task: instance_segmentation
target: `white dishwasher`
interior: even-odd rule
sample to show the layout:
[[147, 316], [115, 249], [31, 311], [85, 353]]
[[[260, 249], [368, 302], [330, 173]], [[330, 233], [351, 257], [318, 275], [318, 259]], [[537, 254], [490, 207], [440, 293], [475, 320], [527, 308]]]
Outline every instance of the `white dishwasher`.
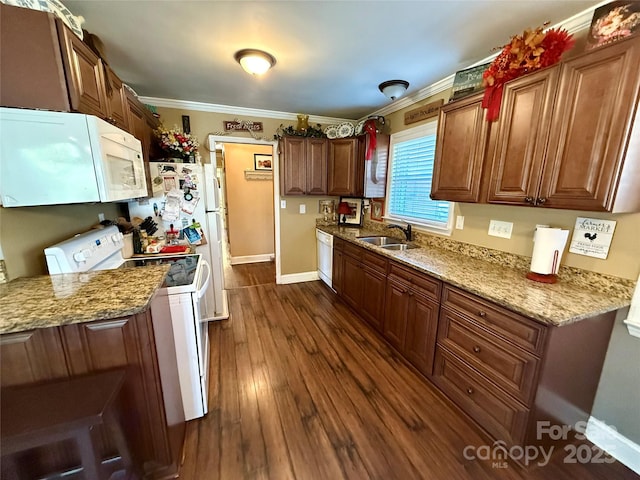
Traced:
[[317, 252], [318, 274], [321, 280], [326, 283], [330, 287], [332, 287], [332, 271], [333, 249], [333, 236], [318, 229], [316, 229], [317, 247]]

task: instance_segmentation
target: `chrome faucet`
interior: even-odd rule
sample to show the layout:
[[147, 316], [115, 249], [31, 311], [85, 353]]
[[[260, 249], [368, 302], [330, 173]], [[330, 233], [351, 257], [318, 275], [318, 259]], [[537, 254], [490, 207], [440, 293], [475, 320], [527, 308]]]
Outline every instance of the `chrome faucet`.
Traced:
[[390, 224], [387, 228], [396, 228], [401, 230], [405, 235], [407, 241], [411, 241], [412, 239], [412, 226], [409, 224], [407, 224], [406, 228], [399, 225], [394, 224]]

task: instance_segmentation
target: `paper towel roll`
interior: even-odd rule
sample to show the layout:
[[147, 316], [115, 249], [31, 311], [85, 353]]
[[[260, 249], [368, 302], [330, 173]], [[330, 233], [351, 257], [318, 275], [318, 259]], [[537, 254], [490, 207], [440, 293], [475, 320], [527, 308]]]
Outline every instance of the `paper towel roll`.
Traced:
[[534, 246], [533, 250], [530, 270], [533, 272], [546, 275], [557, 273], [565, 246], [568, 238], [569, 230], [564, 230], [557, 228], [538, 227], [534, 234]]

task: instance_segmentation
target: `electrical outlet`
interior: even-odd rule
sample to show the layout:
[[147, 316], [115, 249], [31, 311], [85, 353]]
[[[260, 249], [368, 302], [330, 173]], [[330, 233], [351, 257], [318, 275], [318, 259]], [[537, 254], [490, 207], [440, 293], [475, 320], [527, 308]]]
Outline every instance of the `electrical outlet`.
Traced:
[[305, 214], [306, 212], [306, 204], [300, 204], [299, 207], [299, 213], [301, 214]]
[[280, 204], [280, 208], [282, 209], [286, 209], [286, 200], [281, 200]]
[[460, 216], [460, 215], [456, 217], [456, 224], [455, 228], [458, 229], [462, 230], [464, 227], [464, 216]]
[[488, 233], [489, 235], [504, 238], [510, 239], [512, 234], [513, 224], [512, 222], [507, 222], [494, 220], [490, 220], [490, 223]]
[[104, 213], [99, 213], [98, 216], [99, 222], [101, 222], [105, 220], [105, 217]]

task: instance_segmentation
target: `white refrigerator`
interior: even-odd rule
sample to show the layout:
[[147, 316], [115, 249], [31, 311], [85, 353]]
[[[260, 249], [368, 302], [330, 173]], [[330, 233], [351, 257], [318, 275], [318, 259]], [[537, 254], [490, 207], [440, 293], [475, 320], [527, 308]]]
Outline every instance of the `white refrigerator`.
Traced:
[[[214, 166], [184, 163], [150, 162], [150, 172], [153, 188], [153, 197], [132, 201], [128, 203], [130, 217], [151, 218], [158, 224], [157, 236], [169, 230], [173, 224], [173, 229], [182, 232], [194, 222], [200, 225], [200, 231], [204, 234], [202, 240], [194, 242], [196, 253], [200, 254], [211, 266], [211, 282], [205, 294], [205, 314], [201, 321], [223, 320], [229, 317], [227, 292], [224, 288], [223, 249], [223, 231], [220, 214], [219, 187]], [[186, 241], [181, 232], [182, 241]]]

